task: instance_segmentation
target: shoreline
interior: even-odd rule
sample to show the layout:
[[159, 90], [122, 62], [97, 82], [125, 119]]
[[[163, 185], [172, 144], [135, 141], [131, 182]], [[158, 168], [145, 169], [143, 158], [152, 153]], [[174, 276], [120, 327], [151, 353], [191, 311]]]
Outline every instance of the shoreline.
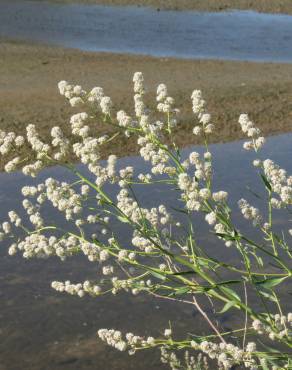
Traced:
[[[87, 91], [95, 86], [103, 87], [106, 95], [111, 96], [115, 106], [115, 111], [122, 109], [133, 115], [132, 77], [134, 72], [143, 71], [147, 88], [146, 101], [151, 107], [156, 105], [156, 88], [159, 83], [167, 83], [169, 94], [176, 100], [176, 105], [181, 111], [181, 122], [174, 134], [179, 146], [183, 147], [194, 144], [201, 144], [197, 137], [189, 135], [195, 122], [192, 113], [190, 95], [194, 89], [201, 89], [216, 128], [211, 138], [211, 143], [227, 142], [243, 138], [237, 119], [241, 113], [247, 113], [262, 130], [264, 135], [272, 135], [292, 131], [292, 64], [262, 63], [213, 60], [186, 60], [171, 58], [159, 58], [144, 56], [120, 54], [86, 52], [58, 47], [51, 47], [19, 42], [9, 42], [0, 39], [0, 104], [2, 108], [0, 112], [0, 129], [24, 133], [26, 124], [32, 123], [36, 125], [42, 137], [47, 138], [52, 127], [58, 125], [69, 135], [69, 118], [75, 112], [58, 92], [57, 83], [64, 79], [75, 84], [81, 84]], [[119, 156], [136, 154], [138, 149], [135, 141], [121, 138], [114, 147], [107, 150]], [[104, 127], [97, 124], [96, 129], [98, 134], [104, 133]], [[106, 128], [107, 134], [111, 131]]]
[[[48, 2], [66, 4], [83, 4], [113, 6], [127, 6], [150, 7], [157, 9], [157, 11], [164, 10], [188, 11], [209, 12], [216, 12], [236, 10], [248, 10], [263, 13], [286, 14], [292, 14], [292, 5], [291, 0], [195, 0], [120, 0], [50, 0]], [[32, 0], [35, 1], [44, 1], [42, 0]]]

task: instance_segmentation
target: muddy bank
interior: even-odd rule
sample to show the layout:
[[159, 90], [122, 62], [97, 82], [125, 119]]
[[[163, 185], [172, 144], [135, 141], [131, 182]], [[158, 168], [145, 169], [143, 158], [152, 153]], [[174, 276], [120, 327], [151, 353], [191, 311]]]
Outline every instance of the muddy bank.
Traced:
[[[63, 79], [80, 84], [87, 90], [95, 86], [103, 86], [105, 93], [113, 98], [116, 109], [124, 109], [129, 113], [133, 114], [132, 74], [136, 71], [143, 71], [148, 89], [147, 102], [155, 105], [155, 93], [157, 84], [164, 82], [168, 85], [170, 94], [175, 98], [177, 106], [182, 110], [182, 121], [176, 132], [177, 140], [180, 146], [199, 143], [195, 137], [189, 134], [194, 123], [191, 108], [190, 96], [193, 89], [202, 89], [217, 128], [216, 133], [212, 138], [212, 142], [223, 142], [239, 139], [242, 135], [237, 122], [239, 113], [248, 112], [265, 134], [272, 134], [291, 131], [292, 105], [292, 64], [264, 64], [241, 62], [211, 61], [194, 61], [100, 53], [93, 53], [34, 45], [7, 42], [1, 41], [0, 46], [0, 129], [22, 132], [27, 124], [32, 123], [37, 126], [43, 137], [47, 137], [51, 127], [59, 124], [68, 132], [68, 123], [72, 110], [58, 93], [56, 85], [58, 81]], [[136, 152], [135, 142], [121, 139], [117, 145], [109, 150], [121, 155]], [[104, 132], [104, 127], [97, 125], [97, 131]], [[111, 132], [107, 127], [106, 132]]]
[[[168, 9], [175, 10], [184, 10], [207, 11], [223, 11], [236, 9], [245, 10], [252, 10], [269, 13], [279, 13], [292, 14], [292, 5], [291, 0], [195, 0], [123, 0], [52, 0], [50, 1], [61, 3], [84, 3], [91, 4], [114, 5], [119, 5], [123, 6], [127, 5], [148, 6], [154, 7], [158, 10]], [[42, 0], [34, 0], [37, 1], [44, 1]]]

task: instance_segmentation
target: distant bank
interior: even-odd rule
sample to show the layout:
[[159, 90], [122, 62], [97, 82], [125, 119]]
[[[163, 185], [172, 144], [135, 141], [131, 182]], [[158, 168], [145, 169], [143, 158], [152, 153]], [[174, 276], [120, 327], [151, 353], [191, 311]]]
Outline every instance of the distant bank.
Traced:
[[[167, 9], [170, 10], [185, 10], [208, 11], [223, 11], [236, 9], [241, 10], [251, 10], [268, 13], [275, 13], [292, 14], [292, 0], [49, 0], [58, 3], [76, 3], [110, 5], [117, 5], [124, 6], [128, 5], [147, 6], [153, 7], [159, 10]], [[36, 1], [41, 2], [44, 0], [33, 0]]]

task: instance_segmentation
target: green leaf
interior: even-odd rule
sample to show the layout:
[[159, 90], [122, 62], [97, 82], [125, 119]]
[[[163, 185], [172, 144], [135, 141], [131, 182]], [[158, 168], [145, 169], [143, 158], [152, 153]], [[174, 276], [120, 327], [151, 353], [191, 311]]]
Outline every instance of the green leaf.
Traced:
[[236, 241], [237, 239], [237, 237], [226, 234], [220, 233], [215, 233], [217, 236], [227, 241]]
[[[267, 350], [272, 353], [281, 354], [281, 352], [274, 347], [273, 348], [267, 345], [261, 341], [259, 341], [263, 347]], [[264, 353], [261, 354], [264, 355]]]
[[227, 302], [224, 306], [221, 311], [217, 312], [220, 314], [227, 312], [229, 309], [235, 306], [236, 306], [236, 302], [234, 301], [231, 301]]
[[220, 288], [225, 292], [229, 294], [237, 301], [241, 302], [241, 300], [237, 293], [233, 290], [224, 286]]
[[196, 273], [192, 270], [193, 271], [185, 271], [172, 273], [171, 275], [176, 276], [191, 274], [195, 274]]
[[223, 281], [216, 284], [216, 286], [220, 286], [221, 285], [225, 286], [226, 285], [235, 284], [242, 283], [242, 281], [240, 280], [225, 280], [227, 281]]
[[287, 279], [287, 276], [279, 278], [271, 278], [256, 282], [256, 285], [260, 285], [259, 286], [264, 288], [269, 289], [280, 284], [281, 283], [286, 279]]
[[176, 295], [174, 296], [185, 294], [189, 292], [190, 290], [190, 288], [188, 287], [182, 287], [180, 288], [179, 288], [174, 292], [170, 295]]
[[270, 184], [265, 175], [261, 174], [261, 177], [264, 183], [266, 188], [270, 191], [272, 191], [272, 188]]
[[155, 277], [159, 279], [164, 281], [166, 278], [165, 276], [153, 270], [148, 271]]
[[277, 299], [276, 301], [275, 297], [268, 293], [263, 291], [259, 291], [260, 294], [266, 298], [273, 302], [277, 302]]
[[116, 217], [123, 223], [129, 223], [129, 221], [126, 217], [118, 216]]

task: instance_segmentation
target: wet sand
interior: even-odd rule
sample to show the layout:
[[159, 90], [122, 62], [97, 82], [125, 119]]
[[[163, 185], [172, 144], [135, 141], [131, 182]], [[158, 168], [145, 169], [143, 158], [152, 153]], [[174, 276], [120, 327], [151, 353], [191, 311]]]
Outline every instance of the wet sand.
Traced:
[[[236, 9], [245, 10], [252, 10], [269, 13], [279, 13], [292, 14], [292, 5], [291, 0], [195, 0], [122, 0], [51, 0], [52, 2], [65, 3], [83, 3], [92, 4], [113, 5], [117, 5], [126, 6], [124, 5], [149, 6], [154, 7], [158, 10], [166, 9], [177, 10], [213, 11], [223, 11]], [[34, 0], [37, 1], [44, 1], [42, 0]]]
[[[180, 147], [198, 143], [196, 137], [189, 135], [194, 121], [191, 109], [190, 95], [193, 89], [202, 89], [217, 130], [210, 141], [223, 142], [243, 138], [237, 122], [240, 113], [249, 113], [265, 134], [273, 134], [291, 131], [292, 105], [292, 64], [281, 64], [215, 61], [200, 61], [100, 53], [81, 52], [77, 50], [1, 41], [0, 46], [0, 128], [6, 130], [14, 130], [19, 133], [24, 131], [27, 124], [34, 123], [45, 138], [52, 127], [58, 124], [68, 132], [70, 115], [74, 112], [57, 92], [57, 82], [63, 79], [80, 84], [87, 90], [95, 86], [103, 86], [106, 94], [112, 97], [116, 109], [125, 109], [128, 113], [133, 114], [132, 76], [135, 71], [143, 71], [148, 90], [147, 99], [148, 104], [155, 104], [155, 93], [157, 84], [164, 82], [168, 85], [170, 95], [174, 97], [177, 105], [182, 110], [182, 120], [175, 134]], [[121, 140], [114, 150], [115, 154], [124, 155], [133, 153], [137, 150], [134, 142]], [[96, 130], [103, 133], [105, 128], [101, 126]]]

